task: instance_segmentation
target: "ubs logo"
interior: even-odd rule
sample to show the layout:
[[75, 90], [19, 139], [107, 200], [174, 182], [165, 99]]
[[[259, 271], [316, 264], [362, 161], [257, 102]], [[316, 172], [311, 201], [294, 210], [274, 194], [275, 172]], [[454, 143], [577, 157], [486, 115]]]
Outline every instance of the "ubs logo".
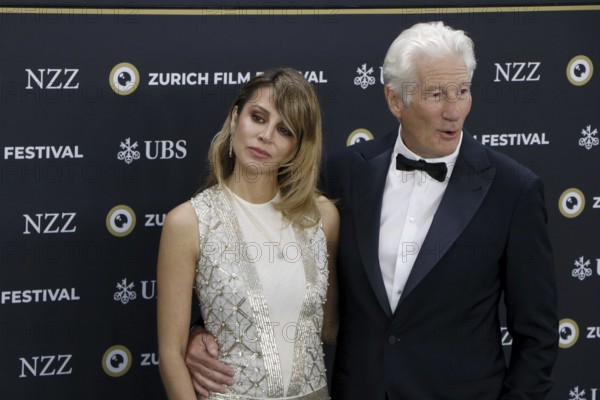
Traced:
[[578, 55], [570, 60], [567, 66], [566, 73], [568, 79], [570, 83], [576, 86], [582, 86], [586, 84], [590, 81], [593, 74], [593, 64], [591, 60], [587, 57], [583, 55]]
[[592, 125], [587, 125], [586, 128], [581, 130], [583, 137], [579, 139], [579, 146], [581, 146], [588, 150], [592, 149], [594, 146], [598, 146], [600, 143], [600, 139], [595, 136], [599, 133], [597, 129], [592, 129]]
[[104, 372], [111, 377], [120, 377], [126, 374], [130, 368], [132, 363], [132, 355], [127, 347], [120, 345], [115, 345], [106, 350], [103, 356], [102, 365]]
[[[124, 305], [128, 304], [131, 301], [135, 300], [138, 296], [135, 290], [135, 283], [131, 281], [129, 283], [126, 277], [116, 284], [117, 291], [113, 295], [113, 300], [117, 301]], [[145, 300], [149, 300], [156, 299], [156, 280], [146, 281], [148, 280], [140, 282], [141, 297]]]
[[569, 400], [596, 400], [597, 396], [598, 388], [591, 388], [589, 394], [592, 397], [583, 397], [586, 396], [586, 391], [584, 388], [580, 388], [578, 385], [571, 390], [569, 392]]
[[[589, 268], [591, 261], [582, 256], [578, 258], [580, 259], [575, 260], [574, 264], [575, 268], [573, 268], [571, 273], [572, 277], [578, 278], [581, 281], [588, 277], [592, 276], [592, 268]], [[600, 259], [598, 259], [598, 270], [600, 273]]]
[[136, 223], [136, 215], [132, 208], [126, 205], [117, 205], [108, 212], [106, 220], [106, 225], [109, 232], [116, 237], [123, 237], [129, 235], [135, 227]]
[[140, 78], [139, 72], [135, 66], [127, 62], [123, 62], [116, 65], [111, 71], [109, 77], [109, 83], [112, 90], [119, 95], [125, 96], [134, 92], [137, 88], [139, 86]]
[[361, 67], [356, 69], [356, 73], [358, 74], [354, 79], [354, 86], [360, 86], [363, 90], [376, 83], [376, 79], [372, 75], [374, 71], [372, 67], [368, 68], [365, 62]]
[[113, 299], [122, 303], [122, 304], [126, 304], [133, 300], [137, 299], [137, 294], [134, 289], [135, 284], [132, 282], [128, 283], [126, 277], [116, 284], [117, 292], [114, 292]]
[[131, 164], [134, 160], [138, 160], [140, 157], [140, 152], [137, 150], [138, 146], [138, 142], [131, 143], [131, 139], [126, 137], [126, 141], [120, 143], [120, 147], [122, 150], [117, 153], [117, 159], [125, 161], [127, 164]]
[[187, 155], [187, 140], [179, 140], [175, 141], [171, 140], [148, 140], [143, 142], [143, 146], [140, 147], [137, 141], [132, 142], [131, 138], [126, 138], [126, 141], [120, 143], [120, 150], [117, 154], [117, 159], [131, 165], [133, 161], [138, 160], [142, 157], [142, 153], [138, 150], [144, 150], [144, 157], [149, 160], [158, 160], [181, 159], [185, 158]]

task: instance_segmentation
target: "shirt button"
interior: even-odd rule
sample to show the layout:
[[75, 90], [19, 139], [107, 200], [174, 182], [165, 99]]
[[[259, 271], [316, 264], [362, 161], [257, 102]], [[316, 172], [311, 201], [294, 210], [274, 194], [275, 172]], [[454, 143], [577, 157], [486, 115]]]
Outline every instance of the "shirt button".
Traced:
[[396, 336], [394, 335], [390, 335], [388, 338], [388, 344], [392, 345], [396, 344], [397, 340]]
[[409, 222], [414, 223], [415, 222], [415, 218], [413, 217], [409, 217]]

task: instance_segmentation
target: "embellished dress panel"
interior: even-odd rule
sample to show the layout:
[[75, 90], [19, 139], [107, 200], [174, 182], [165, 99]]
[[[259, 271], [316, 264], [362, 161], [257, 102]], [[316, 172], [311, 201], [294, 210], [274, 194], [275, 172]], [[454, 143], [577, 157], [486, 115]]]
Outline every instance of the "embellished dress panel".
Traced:
[[306, 229], [293, 228], [304, 268], [305, 282], [304, 296], [295, 328], [292, 370], [289, 382], [284, 382], [277, 342], [274, 329], [277, 325], [271, 318], [267, 300], [254, 263], [248, 251], [252, 247], [244, 240], [232, 201], [231, 194], [217, 186], [212, 186], [191, 199], [199, 224], [201, 256], [197, 266], [195, 285], [205, 326], [215, 337], [219, 345], [219, 359], [235, 369], [235, 383], [226, 394], [213, 393], [208, 399], [291, 399], [314, 400], [328, 399], [324, 361], [320, 336], [323, 320], [323, 308], [327, 287], [327, 258], [326, 241], [321, 225]]

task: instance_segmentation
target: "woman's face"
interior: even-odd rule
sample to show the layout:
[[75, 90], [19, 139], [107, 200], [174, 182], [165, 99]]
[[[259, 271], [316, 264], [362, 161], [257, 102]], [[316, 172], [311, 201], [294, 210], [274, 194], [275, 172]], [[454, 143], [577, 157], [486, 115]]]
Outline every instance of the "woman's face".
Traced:
[[233, 150], [236, 156], [236, 161], [244, 170], [252, 175], [276, 174], [282, 162], [289, 159], [297, 144], [297, 138], [284, 123], [272, 100], [272, 89], [269, 85], [258, 89], [249, 101], [245, 103], [241, 112], [236, 106], [232, 112], [231, 131], [233, 135]]

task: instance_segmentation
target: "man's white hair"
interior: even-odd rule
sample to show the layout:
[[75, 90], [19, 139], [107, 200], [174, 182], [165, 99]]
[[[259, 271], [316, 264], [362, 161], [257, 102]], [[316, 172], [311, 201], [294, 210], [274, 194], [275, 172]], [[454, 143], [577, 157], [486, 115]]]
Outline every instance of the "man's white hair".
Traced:
[[392, 43], [386, 55], [383, 66], [384, 83], [389, 86], [402, 100], [405, 105], [409, 106], [411, 101], [410, 96], [415, 87], [419, 83], [416, 70], [418, 61], [423, 58], [438, 58], [448, 56], [457, 56], [463, 59], [467, 68], [470, 80], [472, 79], [476, 64], [473, 41], [461, 30], [455, 30], [439, 22], [419, 23], [403, 31]]

